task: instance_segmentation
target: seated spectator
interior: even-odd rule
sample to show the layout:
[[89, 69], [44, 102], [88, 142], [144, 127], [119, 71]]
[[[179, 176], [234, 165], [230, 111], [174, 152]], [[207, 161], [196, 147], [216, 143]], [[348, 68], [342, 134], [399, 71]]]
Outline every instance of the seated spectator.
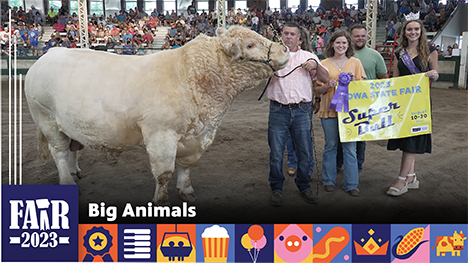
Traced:
[[27, 54], [26, 55], [25, 45], [26, 43], [21, 35], [20, 36], [19, 30], [15, 30], [15, 41], [17, 48], [17, 55], [20, 56], [26, 56]]
[[174, 42], [173, 46], [172, 44], [172, 49], [174, 49], [178, 48], [182, 46], [181, 43], [180, 39], [176, 39]]
[[65, 32], [65, 25], [59, 21], [58, 21], [53, 25], [53, 29], [57, 32]]
[[333, 15], [332, 22], [332, 26], [336, 28], [340, 28], [341, 22], [338, 20], [338, 16], [336, 14], [334, 17]]
[[46, 22], [48, 22], [50, 26], [53, 26], [56, 22], [58, 17], [56, 16], [58, 15], [56, 11], [55, 11], [53, 7], [50, 7], [50, 11], [48, 11], [47, 15]]
[[172, 45], [170, 40], [167, 38], [166, 38], [165, 42], [161, 47], [162, 50], [167, 49], [171, 49]]
[[150, 16], [158, 17], [159, 15], [159, 13], [156, 8], [151, 12]]
[[116, 54], [121, 55], [123, 54], [123, 50], [124, 46], [121, 44], [120, 40], [116, 42], [114, 48], [115, 51], [114, 51]]
[[113, 49], [115, 46], [115, 44], [112, 38], [108, 38], [106, 44], [106, 48], [109, 49]]
[[77, 42], [80, 41], [74, 38], [71, 40], [70, 39], [71, 44], [70, 48], [76, 48], [77, 46]]
[[214, 31], [211, 25], [209, 24], [208, 23], [205, 27], [205, 34], [208, 36], [214, 36]]
[[110, 34], [112, 38], [115, 43], [119, 41], [120, 43], [120, 32], [118, 28], [116, 27], [115, 27], [111, 30]]
[[100, 44], [105, 44], [105, 33], [103, 29], [104, 28], [99, 28], [96, 35], [97, 43]]
[[386, 32], [386, 39], [389, 40], [393, 40], [395, 35], [395, 31], [394, 24], [393, 25], [392, 21], [387, 21]]
[[124, 47], [123, 45], [123, 54], [126, 55], [133, 55], [134, 53], [134, 48], [130, 40], [129, 39]]
[[123, 38], [124, 43], [128, 43], [127, 42], [132, 40], [133, 38], [133, 34], [131, 33], [131, 29], [127, 29], [127, 32], [126, 30], [125, 34], [122, 35], [122, 40]]
[[[26, 24], [33, 24], [35, 21], [35, 16], [32, 12], [32, 10], [30, 10], [24, 15], [23, 19]], [[4, 21], [3, 18], [2, 21]]]
[[72, 43], [71, 42], [69, 39], [70, 38], [65, 37], [65, 39], [64, 37], [60, 46], [68, 48], [71, 48]]
[[107, 22], [105, 26], [106, 29], [109, 29], [109, 31], [113, 30], [114, 26], [113, 24], [112, 26], [111, 20], [107, 20]]
[[451, 56], [452, 54], [452, 46], [448, 46], [446, 50], [442, 52], [442, 55], [445, 56]]
[[152, 29], [155, 29], [157, 26], [157, 22], [154, 16], [150, 16], [152, 17], [147, 21], [146, 21], [145, 25], [146, 25]]
[[23, 22], [21, 25], [20, 23], [19, 32], [21, 36], [22, 36], [24, 41], [26, 42], [28, 39], [28, 31], [27, 26], [26, 28]]
[[440, 17], [438, 17], [437, 16], [436, 21], [433, 25], [433, 29], [435, 33], [436, 32], [439, 31], [442, 27], [444, 23], [444, 21], [443, 23]]
[[50, 47], [52, 47], [56, 44], [54, 43], [59, 43], [59, 45], [62, 41], [61, 36], [59, 32], [58, 32], [51, 34], [51, 37], [48, 42]]
[[68, 16], [69, 12], [69, 8], [66, 1], [62, 1], [61, 6], [59, 10], [59, 15], [61, 15]]
[[146, 51], [142, 44], [143, 43], [139, 43], [138, 45], [137, 43], [136, 50], [136, 55], [145, 55]]
[[431, 32], [433, 31], [433, 27], [432, 24], [429, 19], [429, 15], [428, 17], [427, 15], [423, 21], [423, 25], [426, 31], [427, 32]]
[[398, 13], [401, 14], [408, 14], [410, 11], [409, 7], [408, 7], [406, 2], [404, 0], [401, 4], [401, 6], [398, 10]]
[[73, 12], [71, 19], [73, 23], [75, 23], [79, 22], [79, 18], [75, 12]]
[[93, 46], [97, 44], [97, 39], [95, 34], [91, 34], [88, 39], [90, 45]]
[[74, 27], [74, 26], [72, 22], [73, 21], [67, 21], [67, 23], [65, 27], [65, 31], [67, 31], [67, 32], [73, 29]]
[[41, 25], [42, 27], [43, 23], [43, 20], [41, 14], [38, 12], [36, 12], [36, 16], [35, 16], [34, 21], [36, 24], [37, 25]]
[[97, 21], [99, 25], [103, 25], [103, 27], [106, 23], [106, 22], [103, 15], [101, 15], [98, 19], [98, 21]]
[[168, 29], [168, 31], [167, 35], [169, 36], [169, 40], [171, 40], [172, 41], [175, 37], [177, 34], [177, 30], [174, 25], [173, 27], [172, 25], [172, 27]]
[[60, 15], [59, 13], [58, 17], [58, 21], [60, 21], [60, 23], [65, 24], [63, 25], [67, 24], [68, 20], [68, 16], [64, 15]]
[[142, 35], [143, 42], [147, 44], [150, 49], [151, 47], [152, 42], [153, 44], [154, 39], [151, 34], [150, 34], [148, 30], [145, 30], [144, 33], [143, 37]]

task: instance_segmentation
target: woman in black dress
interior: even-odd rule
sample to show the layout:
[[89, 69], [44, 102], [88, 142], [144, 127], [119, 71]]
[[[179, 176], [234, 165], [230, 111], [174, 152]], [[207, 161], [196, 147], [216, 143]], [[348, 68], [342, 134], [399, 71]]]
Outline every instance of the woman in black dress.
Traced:
[[[438, 65], [438, 56], [436, 48], [428, 45], [425, 30], [422, 21], [418, 19], [404, 22], [402, 29], [402, 33], [399, 40], [399, 46], [395, 53], [395, 63], [393, 69], [393, 77], [415, 74], [415, 67], [421, 72], [426, 72], [426, 76], [432, 81], [437, 80], [439, 76], [437, 71]], [[405, 138], [393, 139], [389, 139], [387, 147], [388, 150], [394, 150], [399, 149], [403, 152], [402, 157], [400, 170], [398, 178], [394, 184], [389, 189], [386, 193], [392, 196], [399, 196], [405, 193], [410, 189], [415, 189], [419, 188], [419, 182], [414, 171], [415, 161], [415, 154], [431, 153], [431, 134], [424, 134]], [[412, 60], [413, 65], [409, 62], [403, 63], [403, 56], [409, 56], [408, 60]]]

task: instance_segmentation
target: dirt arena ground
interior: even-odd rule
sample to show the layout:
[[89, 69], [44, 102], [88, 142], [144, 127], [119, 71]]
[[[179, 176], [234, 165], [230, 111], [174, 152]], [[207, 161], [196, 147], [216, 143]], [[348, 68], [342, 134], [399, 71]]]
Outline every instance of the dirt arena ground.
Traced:
[[[267, 130], [268, 100], [256, 101], [262, 89], [256, 88], [240, 95], [234, 102], [218, 132], [214, 143], [191, 171], [191, 179], [198, 198], [192, 205], [196, 207], [196, 218], [159, 218], [129, 219], [119, 217], [114, 223], [354, 223], [467, 223], [468, 215], [468, 116], [468, 91], [437, 89], [431, 91], [433, 115], [433, 154], [417, 155], [416, 168], [421, 187], [397, 198], [387, 196], [385, 192], [397, 177], [402, 152], [386, 150], [386, 141], [368, 141], [364, 169], [360, 176], [361, 197], [357, 198], [350, 197], [342, 188], [343, 182], [342, 172], [338, 174], [337, 189], [331, 193], [325, 192], [322, 186], [317, 184], [317, 173], [311, 184], [314, 190], [319, 190], [319, 205], [307, 204], [299, 195], [292, 178], [287, 176], [284, 186], [284, 206], [276, 209], [270, 205], [270, 191], [268, 181], [268, 159]], [[107, 158], [107, 153], [84, 148], [79, 158], [83, 176], [81, 180], [76, 179], [80, 194], [80, 223], [107, 222], [104, 218], [88, 218], [88, 204], [102, 202], [119, 207], [119, 214], [126, 203], [146, 206], [154, 193], [155, 183], [149, 167], [148, 156], [143, 148], [124, 152], [116, 163]], [[53, 162], [41, 163], [37, 157], [36, 128], [30, 117], [25, 98], [23, 101], [23, 184], [58, 184], [57, 170]], [[8, 184], [8, 82], [2, 82], [2, 184]], [[320, 120], [314, 115], [313, 121], [318, 167], [321, 167], [324, 138]], [[183, 205], [175, 189], [175, 175], [169, 186], [170, 201], [174, 206]]]

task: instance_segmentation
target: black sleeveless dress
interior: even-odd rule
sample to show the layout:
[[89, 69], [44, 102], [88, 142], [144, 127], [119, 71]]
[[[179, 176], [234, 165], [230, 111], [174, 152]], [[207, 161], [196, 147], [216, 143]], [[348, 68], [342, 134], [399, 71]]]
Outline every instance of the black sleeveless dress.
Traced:
[[[394, 150], [399, 149], [405, 152], [418, 154], [431, 153], [432, 145], [431, 138], [431, 134], [423, 134], [425, 135], [420, 135], [403, 138], [393, 139], [388, 140], [387, 149], [389, 150]], [[397, 64], [400, 76], [410, 75], [412, 74], [408, 68], [403, 62], [400, 58], [400, 54], [396, 53], [396, 56], [398, 60], [398, 64]], [[426, 69], [422, 69], [421, 62], [418, 55], [413, 60], [416, 67], [422, 72], [427, 72], [429, 69], [429, 64]], [[436, 47], [430, 46], [429, 45], [430, 53], [436, 51]]]

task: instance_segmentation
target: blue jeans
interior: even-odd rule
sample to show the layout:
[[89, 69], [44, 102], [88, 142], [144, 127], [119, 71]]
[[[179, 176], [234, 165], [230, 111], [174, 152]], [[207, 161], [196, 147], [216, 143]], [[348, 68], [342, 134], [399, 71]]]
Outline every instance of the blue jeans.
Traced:
[[[337, 173], [336, 162], [339, 139], [338, 122], [338, 118], [322, 118], [321, 121], [325, 136], [325, 144], [322, 165], [322, 180], [324, 185], [331, 185], [335, 186]], [[359, 177], [358, 172], [356, 154], [356, 142], [348, 142], [342, 143], [344, 162], [344, 190], [349, 191], [354, 189], [358, 190]]]
[[[366, 142], [364, 141], [357, 141], [356, 144], [357, 161], [358, 165], [358, 172], [361, 172], [363, 168], [362, 167], [365, 160], [365, 156]], [[341, 168], [343, 165], [343, 160], [342, 145], [340, 141], [338, 145], [337, 156], [337, 168]]]
[[[287, 158], [287, 164], [288, 168], [291, 168], [296, 169], [297, 165], [297, 158], [291, 136], [289, 136], [286, 142]], [[310, 152], [310, 161], [309, 159], [310, 164], [309, 175], [313, 174], [314, 161], [313, 154], [313, 140], [310, 145], [311, 145]]]
[[270, 186], [272, 191], [282, 191], [285, 178], [283, 172], [283, 158], [286, 142], [290, 134], [295, 148], [298, 161], [297, 166], [297, 175], [294, 181], [300, 192], [310, 189], [309, 183], [311, 179], [309, 176], [310, 163], [311, 135], [311, 118], [310, 113], [311, 103], [302, 103], [297, 109], [291, 109], [271, 102], [270, 107], [268, 127], [268, 141], [270, 149], [269, 162], [270, 169], [269, 178]]

